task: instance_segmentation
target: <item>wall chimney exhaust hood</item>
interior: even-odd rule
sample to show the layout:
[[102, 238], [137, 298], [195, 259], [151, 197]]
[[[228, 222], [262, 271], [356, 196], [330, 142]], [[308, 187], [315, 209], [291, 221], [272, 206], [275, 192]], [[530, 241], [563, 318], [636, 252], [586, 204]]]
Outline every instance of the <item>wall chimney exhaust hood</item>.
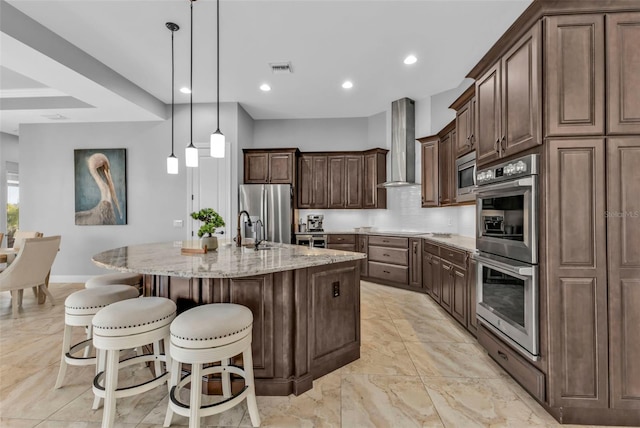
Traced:
[[416, 186], [415, 179], [415, 101], [406, 97], [392, 102], [391, 117], [391, 166], [390, 170], [391, 174], [390, 180], [377, 186], [388, 188], [395, 187]]

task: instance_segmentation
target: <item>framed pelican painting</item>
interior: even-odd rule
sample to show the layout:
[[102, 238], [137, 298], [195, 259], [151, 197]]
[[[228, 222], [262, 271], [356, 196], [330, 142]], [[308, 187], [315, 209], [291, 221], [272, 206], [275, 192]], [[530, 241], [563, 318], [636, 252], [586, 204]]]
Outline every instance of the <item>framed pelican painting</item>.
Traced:
[[75, 176], [75, 225], [127, 225], [126, 172], [126, 149], [75, 149], [74, 154]]

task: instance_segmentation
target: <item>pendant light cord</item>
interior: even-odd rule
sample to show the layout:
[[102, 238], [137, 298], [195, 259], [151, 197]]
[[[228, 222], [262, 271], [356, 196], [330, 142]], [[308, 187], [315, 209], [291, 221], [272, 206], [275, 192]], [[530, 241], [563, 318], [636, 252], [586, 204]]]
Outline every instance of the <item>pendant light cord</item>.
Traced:
[[193, 94], [193, 84], [192, 86], [193, 78], [193, 1], [195, 0], [190, 0], [190, 16], [191, 20], [190, 31], [190, 90], [190, 144], [193, 145], [193, 100], [192, 102]]
[[172, 147], [171, 156], [174, 157], [174, 97], [174, 39], [174, 31], [176, 30], [171, 30], [171, 77], [172, 83], [171, 88], [171, 145]]
[[220, 69], [219, 65], [220, 61], [220, 31], [219, 8], [219, 0], [217, 0], [217, 13], [216, 11], [217, 23], [216, 27], [217, 29], [217, 90], [216, 88], [217, 96], [217, 131], [215, 132], [220, 132], [219, 123], [220, 112], [219, 91]]

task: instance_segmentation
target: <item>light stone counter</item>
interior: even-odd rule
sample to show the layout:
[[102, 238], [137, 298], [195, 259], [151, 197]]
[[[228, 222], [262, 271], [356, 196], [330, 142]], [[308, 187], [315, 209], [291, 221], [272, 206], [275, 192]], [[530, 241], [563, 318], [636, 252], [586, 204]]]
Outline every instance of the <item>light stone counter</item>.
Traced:
[[106, 268], [126, 272], [187, 278], [237, 278], [312, 267], [362, 259], [366, 257], [366, 254], [336, 250], [311, 248], [304, 246], [267, 242], [260, 245], [269, 249], [256, 250], [252, 247], [237, 247], [228, 242], [222, 242], [217, 250], [203, 254], [181, 254], [181, 248], [172, 242], [163, 242], [128, 246], [110, 250], [94, 255], [92, 259], [96, 265]]

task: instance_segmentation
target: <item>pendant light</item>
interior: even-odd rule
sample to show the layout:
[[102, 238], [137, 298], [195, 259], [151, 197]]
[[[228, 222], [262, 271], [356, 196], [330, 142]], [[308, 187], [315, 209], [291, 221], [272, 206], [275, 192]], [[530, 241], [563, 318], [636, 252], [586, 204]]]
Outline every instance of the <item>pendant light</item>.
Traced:
[[219, 127], [220, 117], [219, 86], [220, 66], [219, 68], [220, 46], [219, 37], [220, 31], [219, 8], [219, 0], [217, 0], [217, 10], [216, 14], [217, 18], [217, 48], [216, 52], [217, 56], [216, 60], [217, 64], [217, 115], [217, 128], [215, 132], [211, 134], [210, 141], [210, 155], [215, 158], [224, 158], [225, 154], [225, 138]]
[[191, 88], [190, 97], [190, 142], [185, 151], [186, 167], [198, 167], [198, 151], [193, 142], [193, 83], [192, 85], [193, 79], [193, 2], [197, 0], [190, 0], [190, 17], [191, 21], [190, 34], [190, 90]]
[[172, 80], [171, 89], [171, 155], [167, 159], [167, 174], [178, 174], [179, 170], [179, 165], [178, 158], [174, 154], [174, 80], [174, 33], [179, 30], [179, 26], [177, 24], [167, 21], [166, 26], [171, 32], [171, 82]]

